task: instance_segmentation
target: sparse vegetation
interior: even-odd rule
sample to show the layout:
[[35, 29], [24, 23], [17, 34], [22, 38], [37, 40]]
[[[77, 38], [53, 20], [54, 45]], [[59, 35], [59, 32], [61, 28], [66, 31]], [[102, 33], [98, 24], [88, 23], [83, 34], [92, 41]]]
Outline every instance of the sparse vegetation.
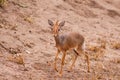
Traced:
[[16, 54], [12, 55], [10, 55], [7, 57], [8, 61], [14, 62], [19, 64], [23, 64], [21, 65], [25, 66], [24, 60], [22, 55]]
[[[120, 0], [63, 0], [8, 0], [0, 0], [0, 80], [120, 80], [120, 5]], [[54, 60], [56, 52], [55, 44], [51, 29], [48, 27], [50, 27], [47, 23], [48, 19], [52, 20], [54, 23], [56, 20], [65, 21], [65, 27], [61, 27], [60, 34], [67, 33], [75, 32], [79, 33], [85, 37], [85, 53], [89, 56], [90, 62], [90, 73], [86, 72], [87, 66], [86, 59], [84, 55], [80, 54], [77, 59], [72, 71], [68, 70], [73, 62], [75, 53], [72, 49], [66, 52], [69, 55], [66, 55], [65, 62], [63, 70], [63, 76], [59, 78], [58, 72], [54, 70]], [[60, 72], [61, 64], [61, 59], [63, 54], [61, 52], [58, 57], [57, 64], [57, 68]], [[64, 36], [60, 39], [64, 40]], [[76, 38], [79, 42], [77, 35]]]
[[5, 4], [6, 0], [0, 0], [0, 7], [3, 7]]
[[95, 45], [88, 45], [87, 49], [91, 54], [91, 59], [93, 59], [97, 60], [102, 57], [104, 56], [106, 49], [106, 41], [100, 40], [99, 38], [99, 43]]
[[115, 43], [115, 41], [111, 43], [111, 48], [115, 49], [119, 49], [120, 51], [120, 43], [116, 41]]
[[25, 17], [24, 20], [30, 23], [33, 23], [33, 21], [32, 17]]

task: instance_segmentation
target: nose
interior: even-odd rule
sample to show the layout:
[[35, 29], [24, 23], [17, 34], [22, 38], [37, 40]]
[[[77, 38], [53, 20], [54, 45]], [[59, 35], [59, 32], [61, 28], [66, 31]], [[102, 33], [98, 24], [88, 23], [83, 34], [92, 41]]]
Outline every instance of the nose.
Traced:
[[53, 32], [54, 36], [58, 36], [56, 35], [58, 34], [56, 30]]
[[57, 32], [54, 32], [54, 36], [57, 36]]
[[57, 32], [56, 34], [53, 35], [56, 36], [57, 36]]

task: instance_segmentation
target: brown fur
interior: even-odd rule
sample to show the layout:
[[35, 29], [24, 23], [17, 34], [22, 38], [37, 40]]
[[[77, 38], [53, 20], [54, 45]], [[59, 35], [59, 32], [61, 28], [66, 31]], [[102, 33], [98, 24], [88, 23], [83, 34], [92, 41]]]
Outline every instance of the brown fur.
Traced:
[[62, 52], [63, 53], [61, 65], [61, 69], [59, 73], [60, 73], [60, 77], [62, 74], [62, 69], [63, 67], [66, 54], [67, 51], [71, 49], [75, 50], [74, 51], [77, 55], [75, 55], [75, 57], [71, 66], [70, 67], [70, 71], [74, 65], [76, 60], [78, 56], [78, 55], [82, 54], [84, 54], [87, 60], [88, 68], [88, 73], [89, 71], [89, 59], [88, 55], [86, 55], [83, 51], [82, 47], [84, 42], [84, 37], [78, 33], [74, 32], [75, 33], [70, 33], [61, 35], [60, 36], [59, 31], [62, 26], [64, 26], [65, 21], [64, 21], [60, 23], [59, 24], [57, 20], [54, 24], [51, 20], [48, 20], [48, 24], [52, 26], [53, 28], [52, 27], [52, 32], [53, 32], [56, 44], [57, 49], [58, 49], [56, 54], [55, 59], [54, 67], [56, 71], [58, 71], [56, 67], [56, 63], [57, 59], [59, 53]]
[[67, 34], [54, 36], [56, 44], [56, 46], [59, 50], [64, 51], [66, 51], [73, 48], [73, 49], [79, 47], [81, 47], [83, 45], [84, 41], [84, 37], [78, 33], [71, 33]]

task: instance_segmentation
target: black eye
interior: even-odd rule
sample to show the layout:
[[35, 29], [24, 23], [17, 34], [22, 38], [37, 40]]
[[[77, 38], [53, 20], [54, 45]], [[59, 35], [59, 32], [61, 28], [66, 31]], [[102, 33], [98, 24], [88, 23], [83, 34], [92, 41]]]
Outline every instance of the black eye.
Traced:
[[60, 29], [57, 30], [60, 31]]
[[52, 29], [54, 28], [50, 27], [51, 30], [54, 30]]

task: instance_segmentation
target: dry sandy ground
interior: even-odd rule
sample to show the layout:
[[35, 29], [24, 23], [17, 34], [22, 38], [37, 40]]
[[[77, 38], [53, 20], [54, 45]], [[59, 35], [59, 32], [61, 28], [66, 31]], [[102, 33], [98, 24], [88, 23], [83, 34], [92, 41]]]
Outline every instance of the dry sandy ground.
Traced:
[[[120, 80], [120, 0], [7, 0], [3, 8], [0, 8], [0, 80]], [[73, 32], [78, 32], [84, 36], [86, 40], [85, 39], [86, 45], [86, 50], [88, 51], [90, 58], [90, 73], [87, 72], [87, 67], [84, 56], [80, 56], [77, 61], [72, 71], [68, 73], [67, 68], [70, 66], [73, 54], [68, 54], [66, 58], [62, 77], [59, 77], [57, 72], [53, 68], [53, 64], [54, 58], [56, 51], [54, 39], [52, 33], [51, 35], [50, 27], [48, 24], [48, 19], [54, 20], [66, 21], [65, 26], [62, 28], [61, 33]], [[61, 54], [58, 61], [58, 69], [60, 66]], [[67, 53], [73, 53], [72, 51]]]

